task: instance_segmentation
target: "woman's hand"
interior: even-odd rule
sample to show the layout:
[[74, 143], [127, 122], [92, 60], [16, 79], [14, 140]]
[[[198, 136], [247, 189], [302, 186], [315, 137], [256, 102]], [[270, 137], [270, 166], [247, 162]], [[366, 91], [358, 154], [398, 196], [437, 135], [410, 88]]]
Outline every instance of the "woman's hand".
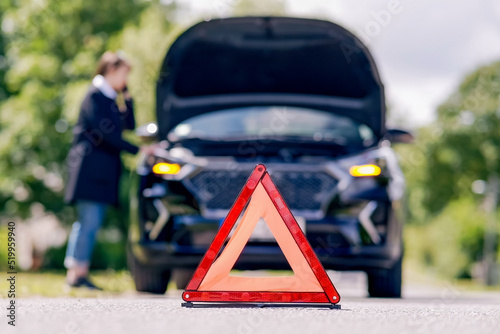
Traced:
[[123, 98], [126, 100], [131, 100], [132, 98], [132, 97], [128, 91], [129, 90], [124, 90], [123, 93]]
[[128, 85], [126, 84], [124, 84], [123, 89], [121, 91], [122, 95], [124, 100], [131, 100], [132, 98], [132, 97], [129, 92], [128, 89]]

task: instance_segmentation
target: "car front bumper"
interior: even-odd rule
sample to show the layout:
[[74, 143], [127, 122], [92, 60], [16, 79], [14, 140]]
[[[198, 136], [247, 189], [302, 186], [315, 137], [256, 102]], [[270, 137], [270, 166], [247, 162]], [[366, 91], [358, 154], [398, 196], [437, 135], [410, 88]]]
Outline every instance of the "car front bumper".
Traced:
[[[392, 268], [402, 255], [402, 244], [400, 238], [388, 238], [378, 245], [372, 244], [362, 244], [356, 237], [359, 232], [359, 220], [352, 217], [344, 217], [342, 218], [327, 218], [316, 221], [307, 221], [306, 236], [313, 249], [325, 268], [335, 270], [358, 270], [367, 271], [371, 269]], [[217, 232], [219, 222], [205, 219], [200, 216], [179, 216], [174, 218], [173, 237], [170, 241], [132, 241], [129, 245], [135, 257], [143, 264], [160, 267], [167, 269], [184, 268], [196, 268]], [[276, 243], [268, 242], [254, 242], [250, 241], [238, 259], [234, 269], [247, 270], [268, 269], [285, 270], [290, 268], [286, 259]]]

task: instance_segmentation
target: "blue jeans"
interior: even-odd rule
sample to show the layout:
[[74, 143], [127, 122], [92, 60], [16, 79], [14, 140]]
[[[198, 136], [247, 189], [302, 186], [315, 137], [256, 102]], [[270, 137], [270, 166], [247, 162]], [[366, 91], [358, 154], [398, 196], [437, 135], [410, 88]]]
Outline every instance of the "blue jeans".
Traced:
[[74, 222], [69, 238], [64, 262], [64, 266], [69, 269], [78, 266], [89, 266], [91, 257], [95, 242], [97, 233], [105, 217], [106, 211], [108, 204], [86, 200], [77, 200], [76, 205], [78, 221]]

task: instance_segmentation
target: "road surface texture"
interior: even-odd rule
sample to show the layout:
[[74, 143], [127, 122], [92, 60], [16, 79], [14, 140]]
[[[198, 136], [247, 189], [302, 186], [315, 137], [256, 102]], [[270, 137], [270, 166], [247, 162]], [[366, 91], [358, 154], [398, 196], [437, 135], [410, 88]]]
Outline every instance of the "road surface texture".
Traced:
[[[21, 298], [17, 300], [18, 308], [16, 327], [8, 326], [4, 314], [0, 326], [0, 333], [60, 334], [113, 333], [183, 333], [234, 333], [238, 334], [265, 333], [299, 333], [303, 334], [322, 333], [440, 333], [500, 333], [500, 292], [464, 292], [450, 284], [432, 288], [415, 286], [405, 287], [403, 299], [369, 299], [363, 296], [367, 293], [360, 285], [352, 287], [347, 284], [336, 284], [342, 298], [342, 310], [317, 309], [313, 308], [267, 308], [259, 309], [237, 308], [186, 309], [181, 307], [180, 291], [173, 291], [164, 296], [141, 295], [132, 293], [104, 299], [36, 298]], [[0, 302], [5, 313], [7, 300], [3, 298]]]

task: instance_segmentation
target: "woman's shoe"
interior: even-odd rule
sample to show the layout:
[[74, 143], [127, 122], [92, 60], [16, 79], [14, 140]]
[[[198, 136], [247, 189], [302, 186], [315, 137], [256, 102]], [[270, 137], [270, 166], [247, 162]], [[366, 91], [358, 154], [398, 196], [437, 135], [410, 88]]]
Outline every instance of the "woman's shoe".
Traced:
[[78, 287], [83, 287], [87, 288], [91, 290], [104, 290], [101, 288], [96, 286], [86, 277], [79, 277], [72, 283], [68, 282], [68, 285], [71, 287], [80, 288]]

